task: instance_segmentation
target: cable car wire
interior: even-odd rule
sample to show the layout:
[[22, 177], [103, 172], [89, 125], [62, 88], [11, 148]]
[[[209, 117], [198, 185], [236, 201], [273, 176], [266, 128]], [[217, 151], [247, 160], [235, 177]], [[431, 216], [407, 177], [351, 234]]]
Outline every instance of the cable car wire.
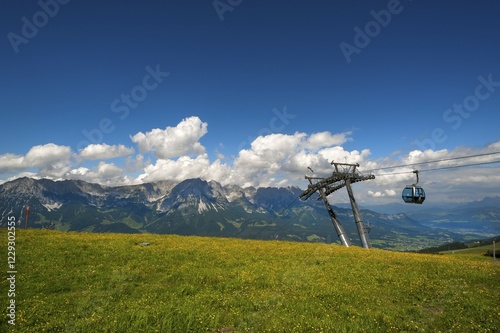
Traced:
[[[424, 172], [440, 170], [456, 168], [474, 166], [489, 164], [493, 164], [500, 163], [500, 160], [496, 161], [482, 162], [477, 163], [458, 165], [448, 166], [436, 168], [424, 169], [418, 171], [420, 172]], [[413, 171], [404, 171], [400, 172], [383, 174], [379, 174], [375, 175], [378, 177], [383, 176], [389, 176], [401, 174], [413, 173]]]
[[500, 163], [500, 160], [496, 161], [493, 161], [476, 163], [461, 165], [457, 165], [444, 167], [428, 169], [420, 170], [420, 172], [432, 171], [439, 170], [447, 169], [464, 167], [473, 166], [483, 165], [490, 164]]
[[494, 152], [490, 153], [486, 153], [459, 157], [442, 159], [441, 160], [437, 160], [422, 162], [408, 164], [391, 166], [385, 167], [376, 168], [368, 170], [364, 170], [363, 172], [371, 172], [380, 170], [397, 168], [404, 167], [420, 165], [425, 164], [437, 163], [442, 162], [469, 158], [486, 156], [500, 154], [500, 152]]

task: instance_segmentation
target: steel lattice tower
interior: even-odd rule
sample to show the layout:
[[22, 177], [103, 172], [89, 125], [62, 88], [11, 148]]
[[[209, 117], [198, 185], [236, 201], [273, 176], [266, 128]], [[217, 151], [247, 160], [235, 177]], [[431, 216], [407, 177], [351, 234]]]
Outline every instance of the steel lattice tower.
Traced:
[[360, 166], [358, 164], [336, 163], [332, 161], [335, 170], [330, 177], [325, 178], [304, 176], [310, 183], [307, 189], [300, 196], [300, 200], [306, 200], [316, 192], [318, 192], [324, 203], [341, 243], [349, 248], [350, 243], [341, 224], [337, 219], [335, 213], [331, 207], [327, 199], [328, 195], [344, 187], [346, 187], [351, 204], [355, 221], [362, 246], [365, 248], [371, 248], [371, 246], [366, 228], [362, 220], [352, 189], [351, 184], [357, 182], [376, 178], [372, 174], [365, 176], [355, 169]]

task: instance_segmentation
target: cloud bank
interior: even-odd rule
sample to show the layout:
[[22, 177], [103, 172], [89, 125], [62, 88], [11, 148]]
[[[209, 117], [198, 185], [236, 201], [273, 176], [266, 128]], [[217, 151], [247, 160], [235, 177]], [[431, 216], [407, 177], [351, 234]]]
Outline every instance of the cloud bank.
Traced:
[[[191, 177], [217, 181], [224, 185], [233, 184], [245, 187], [286, 186], [292, 185], [304, 188], [308, 185], [304, 178], [305, 174], [327, 177], [333, 170], [330, 162], [359, 163], [361, 172], [373, 170], [377, 179], [356, 184], [356, 194], [361, 202], [383, 203], [397, 201], [404, 185], [415, 182], [414, 169], [421, 168], [421, 185], [425, 186], [429, 197], [444, 201], [470, 201], [471, 194], [480, 191], [483, 196], [495, 195], [500, 183], [500, 169], [496, 163], [488, 167], [448, 168], [469, 163], [486, 163], [500, 159], [500, 155], [477, 156], [472, 160], [460, 160], [456, 157], [484, 154], [500, 151], [500, 140], [480, 149], [461, 147], [451, 150], [413, 150], [396, 158], [392, 157], [372, 159], [370, 149], [346, 150], [345, 145], [353, 141], [353, 132], [333, 133], [328, 132], [283, 134], [274, 133], [257, 137], [247, 149], [242, 149], [230, 160], [219, 154], [212, 161], [200, 141], [208, 132], [208, 125], [197, 116], [186, 118], [175, 126], [168, 126], [164, 129], [153, 129], [145, 133], [139, 132], [130, 136], [130, 145], [136, 145], [136, 149], [125, 145], [91, 144], [75, 153], [70, 147], [52, 143], [34, 146], [24, 156], [8, 153], [0, 155], [0, 183], [24, 176], [55, 179], [78, 179], [108, 185], [126, 185], [167, 180], [182, 181]], [[337, 201], [348, 201], [344, 194], [333, 193]], [[429, 161], [440, 161], [422, 165], [418, 164]]]

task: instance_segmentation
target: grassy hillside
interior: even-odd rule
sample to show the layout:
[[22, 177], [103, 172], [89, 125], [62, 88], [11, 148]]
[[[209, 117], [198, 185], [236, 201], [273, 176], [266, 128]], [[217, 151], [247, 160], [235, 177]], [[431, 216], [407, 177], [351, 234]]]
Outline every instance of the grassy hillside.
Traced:
[[[139, 234], [130, 235], [62, 232], [38, 230], [16, 230], [16, 325], [14, 330], [7, 322], [9, 280], [1, 279], [0, 298], [3, 310], [0, 331], [37, 332], [349, 332], [493, 332], [500, 327], [500, 266], [481, 254], [433, 255], [384, 251], [315, 243], [302, 243]], [[4, 272], [7, 272], [7, 231], [1, 228], [0, 233]], [[149, 246], [141, 246], [140, 242], [150, 242]]]

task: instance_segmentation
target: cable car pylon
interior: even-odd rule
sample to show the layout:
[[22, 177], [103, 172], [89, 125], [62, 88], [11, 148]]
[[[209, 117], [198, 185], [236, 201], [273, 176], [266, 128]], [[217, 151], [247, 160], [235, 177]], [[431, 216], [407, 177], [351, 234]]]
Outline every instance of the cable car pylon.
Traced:
[[318, 192], [324, 203], [341, 243], [346, 247], [350, 247], [350, 242], [327, 199], [328, 195], [340, 189], [345, 186], [347, 190], [353, 212], [354, 217], [361, 243], [364, 248], [371, 248], [371, 244], [369, 240], [368, 233], [364, 224], [352, 190], [351, 184], [360, 181], [375, 179], [375, 176], [372, 174], [365, 176], [355, 169], [360, 166], [357, 164], [337, 163], [331, 162], [335, 169], [331, 176], [326, 178], [304, 176], [310, 183], [307, 189], [299, 196], [301, 200], [306, 200], [316, 192]]

